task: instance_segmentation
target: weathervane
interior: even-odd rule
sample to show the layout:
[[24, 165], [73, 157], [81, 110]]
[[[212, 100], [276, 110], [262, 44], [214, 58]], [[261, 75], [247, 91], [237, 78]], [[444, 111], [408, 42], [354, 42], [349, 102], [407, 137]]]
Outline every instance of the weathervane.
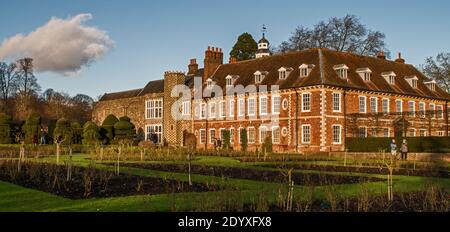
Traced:
[[267, 30], [267, 28], [265, 24], [263, 24], [262, 30], [263, 36], [264, 39], [265, 35], [265, 34]]

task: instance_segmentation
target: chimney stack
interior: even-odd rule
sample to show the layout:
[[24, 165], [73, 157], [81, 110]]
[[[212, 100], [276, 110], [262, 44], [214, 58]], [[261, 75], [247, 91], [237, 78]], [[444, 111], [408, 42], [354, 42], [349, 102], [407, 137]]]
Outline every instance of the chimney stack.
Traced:
[[230, 56], [229, 61], [230, 65], [231, 64], [237, 63], [237, 58], [232, 56]]
[[382, 59], [384, 59], [385, 61], [386, 57], [384, 51], [381, 51], [377, 54], [377, 58]]
[[401, 56], [401, 54], [399, 51], [398, 56], [398, 57], [395, 61], [395, 62], [402, 63], [403, 63], [404, 65], [405, 61]]
[[223, 53], [221, 48], [217, 48], [208, 46], [208, 49], [205, 51], [204, 68], [203, 82], [205, 82], [215, 71], [219, 66], [223, 64]]
[[188, 66], [188, 75], [195, 75], [198, 71], [198, 65], [195, 58], [191, 59], [190, 60], [190, 64]]

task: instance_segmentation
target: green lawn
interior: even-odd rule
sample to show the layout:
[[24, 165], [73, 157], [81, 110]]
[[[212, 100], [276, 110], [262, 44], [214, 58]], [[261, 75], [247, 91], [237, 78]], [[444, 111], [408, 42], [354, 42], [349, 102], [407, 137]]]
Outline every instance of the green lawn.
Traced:
[[[210, 207], [219, 209], [227, 202], [239, 204], [252, 201], [264, 196], [271, 201], [275, 202], [280, 189], [286, 189], [286, 184], [261, 182], [241, 179], [223, 179], [219, 177], [198, 175], [193, 175], [193, 180], [197, 182], [221, 183], [239, 190], [229, 190], [221, 192], [191, 193], [165, 194], [151, 196], [147, 195], [81, 200], [71, 200], [43, 192], [25, 188], [15, 185], [0, 181], [0, 211], [103, 211], [171, 211], [178, 210], [185, 211], [194, 208]], [[450, 189], [450, 179], [406, 176], [394, 176], [394, 192], [402, 192], [419, 191], [424, 189], [431, 184], [445, 188]], [[355, 184], [335, 185], [332, 190], [341, 197], [354, 197], [359, 195], [363, 189], [367, 189], [371, 195], [386, 194], [386, 181]], [[244, 163], [232, 158], [224, 157], [196, 157], [192, 164], [216, 165], [262, 169], [255, 163]], [[187, 181], [188, 177], [185, 173], [172, 173], [134, 168], [121, 167], [121, 172], [145, 176], [162, 177]], [[82, 166], [93, 165], [100, 169], [113, 170], [115, 167], [102, 165], [89, 160], [87, 155], [77, 154], [73, 157], [74, 164]], [[325, 192], [331, 190], [327, 185], [314, 188], [314, 195], [318, 198], [325, 198]], [[294, 197], [304, 198], [309, 189], [302, 186], [295, 186]], [[371, 176], [385, 178], [384, 175], [361, 174], [355, 173], [334, 173], [337, 174]], [[56, 162], [53, 157], [32, 160], [38, 162]], [[67, 156], [61, 156], [61, 164], [67, 160]], [[296, 172], [318, 172], [313, 170], [303, 171]]]

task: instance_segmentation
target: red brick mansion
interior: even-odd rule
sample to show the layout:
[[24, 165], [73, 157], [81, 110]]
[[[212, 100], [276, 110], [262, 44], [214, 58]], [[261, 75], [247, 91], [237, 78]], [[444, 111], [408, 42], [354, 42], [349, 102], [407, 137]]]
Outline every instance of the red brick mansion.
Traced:
[[228, 64], [223, 64], [223, 53], [221, 49], [209, 47], [205, 53], [203, 69], [199, 69], [196, 59], [191, 59], [187, 72], [165, 72], [164, 79], [149, 82], [144, 88], [114, 93], [106, 93], [95, 106], [92, 119], [99, 125], [107, 115], [113, 114], [118, 117], [127, 115], [146, 139], [151, 132], [157, 134], [159, 142], [166, 141], [171, 145], [183, 145], [183, 131], [191, 132], [196, 136], [198, 149], [213, 148], [215, 139], [221, 138], [222, 131], [226, 130], [230, 131], [233, 149], [240, 149], [240, 130], [246, 129], [249, 150], [259, 149], [266, 136], [271, 135], [274, 150], [281, 152], [324, 151], [336, 151], [345, 149], [345, 137], [441, 136], [449, 136], [449, 107], [450, 95], [437, 86], [435, 82], [427, 77], [399, 56], [395, 61], [387, 60], [382, 51], [376, 58], [323, 49], [315, 49], [276, 55], [271, 55], [268, 49], [270, 43], [264, 38], [259, 41], [256, 59], [238, 62], [233, 57]]

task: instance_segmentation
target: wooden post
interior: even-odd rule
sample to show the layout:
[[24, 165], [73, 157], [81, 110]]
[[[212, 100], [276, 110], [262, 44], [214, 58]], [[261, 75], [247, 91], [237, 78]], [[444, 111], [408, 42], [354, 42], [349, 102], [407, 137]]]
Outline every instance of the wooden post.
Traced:
[[68, 162], [67, 177], [67, 181], [70, 181], [71, 180], [72, 166], [72, 149], [69, 145], [69, 158]]
[[59, 164], [60, 152], [60, 142], [57, 142], [56, 145], [56, 161], [57, 165]]
[[189, 185], [192, 186], [191, 170], [191, 152], [189, 152], [188, 155], [188, 173]]
[[116, 173], [118, 177], [120, 174], [120, 157], [122, 148], [120, 144], [118, 148], [117, 159], [117, 168]]
[[348, 149], [345, 149], [344, 158], [344, 166], [346, 166], [347, 162], [347, 155]]

